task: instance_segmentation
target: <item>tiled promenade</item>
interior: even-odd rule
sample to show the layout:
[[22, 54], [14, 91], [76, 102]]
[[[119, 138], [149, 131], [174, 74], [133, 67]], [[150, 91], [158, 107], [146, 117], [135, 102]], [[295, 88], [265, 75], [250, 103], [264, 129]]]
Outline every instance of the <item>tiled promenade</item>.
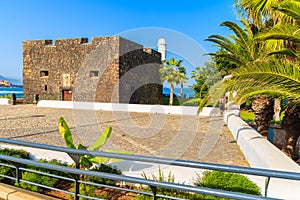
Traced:
[[221, 117], [210, 118], [208, 117], [186, 116], [158, 114], [118, 112], [104, 111], [91, 111], [45, 108], [41, 108], [30, 105], [17, 105], [15, 106], [0, 106], [0, 133], [1, 137], [34, 142], [47, 144], [64, 146], [64, 142], [58, 131], [57, 122], [59, 117], [64, 117], [70, 127], [75, 139], [75, 143], [79, 142], [87, 146], [91, 145], [107, 126], [112, 126], [113, 131], [109, 143], [103, 148], [125, 150], [137, 154], [144, 155], [165, 157], [177, 159], [183, 159], [244, 166], [248, 166], [247, 162], [232, 137], [226, 126], [223, 126], [223, 122]]

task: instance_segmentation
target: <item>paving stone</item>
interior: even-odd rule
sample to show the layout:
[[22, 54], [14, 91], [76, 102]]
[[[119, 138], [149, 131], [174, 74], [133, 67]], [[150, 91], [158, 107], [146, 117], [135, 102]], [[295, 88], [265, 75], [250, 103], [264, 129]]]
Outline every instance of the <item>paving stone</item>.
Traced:
[[59, 117], [64, 117], [72, 132], [75, 143], [79, 142], [86, 146], [91, 146], [102, 132], [108, 126], [112, 126], [113, 131], [108, 142], [103, 148], [108, 149], [114, 149], [132, 152], [133, 154], [164, 157], [169, 158], [190, 160], [244, 166], [249, 166], [243, 154], [234, 140], [230, 132], [224, 124], [221, 117], [215, 117], [213, 118], [207, 117], [171, 115], [161, 114], [133, 113], [106, 111], [89, 111], [65, 109], [42, 108], [31, 105], [18, 105], [14, 106], [0, 106], [0, 137], [60, 146], [66, 146], [58, 131], [57, 124]]

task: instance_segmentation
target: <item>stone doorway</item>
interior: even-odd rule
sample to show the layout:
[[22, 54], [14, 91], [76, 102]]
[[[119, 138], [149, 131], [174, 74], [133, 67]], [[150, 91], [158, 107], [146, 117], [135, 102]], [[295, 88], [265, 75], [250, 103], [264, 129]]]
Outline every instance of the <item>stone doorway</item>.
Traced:
[[62, 95], [63, 99], [62, 97], [63, 101], [72, 101], [72, 94], [71, 90], [62, 90]]

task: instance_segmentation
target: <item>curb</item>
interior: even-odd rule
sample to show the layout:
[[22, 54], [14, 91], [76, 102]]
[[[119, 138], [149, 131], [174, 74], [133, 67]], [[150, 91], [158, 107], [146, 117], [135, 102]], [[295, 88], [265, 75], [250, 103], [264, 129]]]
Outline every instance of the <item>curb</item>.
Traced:
[[0, 184], [0, 200], [57, 200], [59, 199], [55, 198], [44, 195], [30, 191], [26, 190], [16, 187], [1, 183]]

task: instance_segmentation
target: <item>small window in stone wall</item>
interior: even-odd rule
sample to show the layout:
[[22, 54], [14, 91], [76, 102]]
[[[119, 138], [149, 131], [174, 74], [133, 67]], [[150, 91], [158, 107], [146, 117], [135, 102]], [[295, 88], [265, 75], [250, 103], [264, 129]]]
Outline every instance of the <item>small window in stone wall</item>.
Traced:
[[40, 73], [40, 77], [48, 77], [49, 75], [49, 71], [47, 70], [41, 70]]
[[91, 78], [96, 77], [100, 76], [99, 75], [99, 71], [90, 71], [90, 76]]
[[48, 91], [48, 86], [46, 84], [44, 88], [45, 88], [45, 91]]

